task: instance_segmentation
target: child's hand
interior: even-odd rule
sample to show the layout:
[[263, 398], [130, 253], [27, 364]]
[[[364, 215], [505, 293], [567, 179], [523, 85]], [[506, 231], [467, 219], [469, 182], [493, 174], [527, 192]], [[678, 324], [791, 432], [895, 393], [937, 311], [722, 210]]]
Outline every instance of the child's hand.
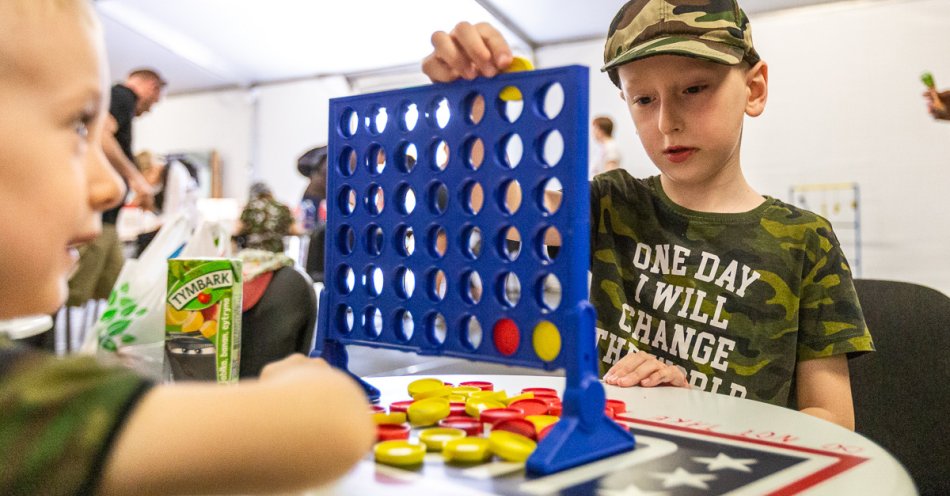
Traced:
[[281, 360], [268, 364], [262, 369], [259, 378], [263, 381], [274, 381], [292, 377], [302, 373], [309, 373], [313, 371], [325, 371], [330, 367], [323, 359], [317, 358], [310, 358], [299, 353], [295, 353]]
[[629, 387], [639, 385], [645, 387], [653, 387], [663, 385], [688, 388], [689, 386], [683, 371], [676, 366], [665, 364], [649, 353], [639, 351], [634, 353], [630, 353], [615, 363], [605, 375], [604, 380], [607, 384], [625, 387]]
[[424, 73], [434, 82], [449, 82], [462, 78], [470, 80], [479, 76], [492, 77], [508, 68], [513, 58], [509, 45], [500, 33], [493, 27], [486, 23], [471, 24], [467, 22], [461, 22], [449, 33], [438, 31], [432, 35], [431, 40], [434, 49], [432, 53], [423, 60], [422, 67]]

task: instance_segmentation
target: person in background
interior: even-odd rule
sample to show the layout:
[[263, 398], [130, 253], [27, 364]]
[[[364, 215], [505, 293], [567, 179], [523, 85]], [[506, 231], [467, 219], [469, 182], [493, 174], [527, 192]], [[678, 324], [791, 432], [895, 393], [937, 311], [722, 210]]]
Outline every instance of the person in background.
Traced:
[[[607, 384], [625, 387], [672, 385], [742, 397], [796, 409], [854, 430], [854, 415], [847, 358], [874, 349], [857, 296], [847, 261], [829, 222], [817, 215], [756, 192], [745, 178], [739, 161], [744, 119], [764, 112], [768, 94], [768, 67], [753, 47], [750, 22], [735, 0], [635, 0], [624, 4], [608, 27], [603, 70], [620, 90], [645, 151], [661, 174], [637, 180], [622, 168], [594, 176], [590, 186], [591, 302], [597, 312], [596, 331], [600, 366]], [[508, 67], [513, 59], [508, 44], [494, 26], [462, 22], [451, 33], [439, 32], [432, 35], [433, 52], [423, 60], [422, 69], [433, 81], [446, 82], [461, 78], [492, 77]]]
[[153, 226], [138, 235], [136, 241], [137, 248], [136, 253], [140, 255], [156, 235], [163, 224], [180, 213], [190, 219], [193, 226], [197, 224], [198, 216], [197, 203], [199, 195], [198, 172], [190, 165], [177, 158], [169, 160], [147, 151], [142, 151], [135, 155], [135, 163], [154, 190], [154, 200], [150, 206], [137, 201], [138, 197], [132, 200], [132, 204], [155, 215]]
[[[296, 355], [265, 367], [259, 378], [229, 388], [207, 383], [155, 385], [126, 368], [101, 364], [91, 357], [58, 357], [19, 343], [0, 333], [0, 494], [12, 496], [90, 494], [128, 495], [285, 493], [310, 488], [342, 476], [368, 452], [375, 435], [364, 392], [347, 374], [334, 370], [323, 361]], [[126, 189], [101, 148], [109, 100], [102, 32], [91, 3], [86, 0], [5, 0], [0, 3], [0, 169], [0, 320], [54, 312], [67, 297], [67, 278], [77, 261], [76, 248], [95, 239], [101, 228], [101, 213], [121, 202]]]
[[307, 273], [313, 281], [322, 283], [324, 279], [326, 224], [327, 154], [327, 146], [318, 146], [306, 152], [298, 158], [297, 165], [298, 172], [309, 180], [308, 184], [301, 201], [301, 209], [304, 213], [305, 221], [309, 216], [313, 216], [312, 220], [304, 222], [302, 227], [310, 236], [305, 267]]
[[591, 168], [590, 177], [615, 169], [619, 168], [621, 157], [618, 146], [613, 137], [614, 122], [608, 117], [604, 116], [600, 116], [593, 119], [592, 124], [593, 136], [599, 147], [599, 152], [594, 163]]
[[244, 239], [243, 248], [263, 250], [280, 253], [284, 251], [283, 237], [294, 233], [294, 220], [288, 207], [275, 199], [269, 187], [260, 181], [251, 186], [249, 200], [242, 212], [237, 236]]
[[[150, 209], [154, 200], [152, 186], [139, 171], [134, 162], [133, 145], [133, 119], [147, 112], [160, 100], [165, 81], [154, 69], [139, 69], [131, 72], [123, 83], [114, 85], [111, 90], [109, 113], [101, 145], [109, 162], [120, 174], [135, 194], [137, 203], [145, 209]], [[69, 282], [70, 291], [67, 306], [79, 306], [85, 304], [89, 299], [107, 299], [124, 264], [123, 249], [116, 230], [117, 219], [122, 206], [121, 204], [102, 213], [103, 228], [101, 236], [80, 248], [80, 265]]]

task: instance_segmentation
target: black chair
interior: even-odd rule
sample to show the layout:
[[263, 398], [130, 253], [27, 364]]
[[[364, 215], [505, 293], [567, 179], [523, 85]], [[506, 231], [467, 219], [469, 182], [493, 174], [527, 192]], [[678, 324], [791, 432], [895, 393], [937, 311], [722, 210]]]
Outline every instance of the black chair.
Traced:
[[311, 351], [317, 316], [317, 301], [312, 282], [309, 277], [293, 267], [282, 267], [274, 273], [273, 278], [258, 303], [243, 314], [240, 372], [240, 378], [257, 377], [264, 366], [296, 352], [307, 354]]
[[871, 439], [889, 451], [907, 468], [917, 485], [921, 495], [950, 495], [950, 429], [948, 425], [950, 410], [950, 297], [930, 288], [905, 282], [857, 279], [854, 284], [877, 351], [850, 360], [850, 376], [854, 402], [856, 431]]

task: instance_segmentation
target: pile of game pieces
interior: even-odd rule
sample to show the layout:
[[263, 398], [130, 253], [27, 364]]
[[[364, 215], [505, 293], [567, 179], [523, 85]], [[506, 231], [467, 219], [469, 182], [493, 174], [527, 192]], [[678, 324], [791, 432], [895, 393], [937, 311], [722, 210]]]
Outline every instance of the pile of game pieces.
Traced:
[[[441, 452], [445, 462], [465, 464], [485, 463], [495, 457], [512, 462], [524, 462], [560, 419], [562, 404], [557, 391], [550, 388], [524, 388], [518, 395], [510, 396], [503, 390], [495, 391], [492, 383], [477, 381], [448, 384], [436, 378], [423, 378], [408, 384], [409, 400], [392, 402], [387, 412], [385, 407], [374, 404], [372, 414], [377, 427], [377, 443], [374, 449], [375, 458], [378, 463], [403, 467], [421, 464], [427, 452]], [[623, 401], [607, 400], [606, 413], [611, 419], [627, 410]], [[414, 428], [418, 431], [417, 440], [409, 439]]]

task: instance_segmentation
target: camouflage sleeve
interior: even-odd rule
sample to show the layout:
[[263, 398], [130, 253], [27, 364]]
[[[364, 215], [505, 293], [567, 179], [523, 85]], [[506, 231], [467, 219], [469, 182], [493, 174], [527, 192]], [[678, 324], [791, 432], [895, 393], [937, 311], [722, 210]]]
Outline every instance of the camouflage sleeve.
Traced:
[[822, 226], [815, 230], [813, 238], [808, 244], [808, 258], [804, 268], [799, 316], [799, 332], [798, 361], [846, 354], [852, 357], [875, 349], [865, 321], [854, 286], [851, 271], [838, 241], [829, 224], [825, 221]]
[[0, 336], [0, 494], [27, 495], [39, 494], [56, 495], [94, 494], [104, 462], [116, 435], [133, 406], [150, 386], [149, 382], [126, 369], [103, 367], [90, 357], [59, 359], [47, 354], [15, 346]]

